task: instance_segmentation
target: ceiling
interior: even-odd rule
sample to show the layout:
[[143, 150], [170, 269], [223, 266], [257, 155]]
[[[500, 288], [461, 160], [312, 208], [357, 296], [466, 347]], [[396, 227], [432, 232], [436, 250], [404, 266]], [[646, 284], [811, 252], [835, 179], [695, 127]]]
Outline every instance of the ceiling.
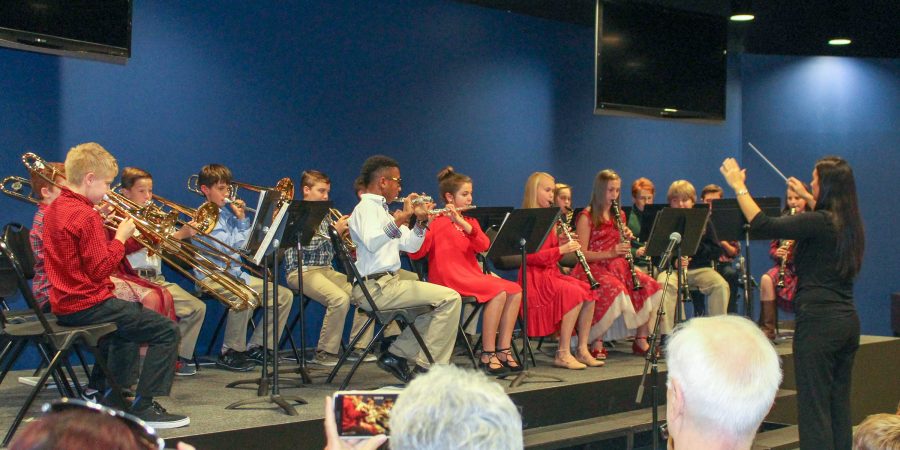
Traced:
[[[754, 21], [745, 23], [729, 22], [730, 50], [758, 54], [803, 55], [824, 55], [893, 58], [900, 58], [900, 0], [755, 0], [750, 3], [756, 17]], [[458, 0], [456, 1], [590, 27], [594, 26], [595, 0]], [[727, 17], [730, 13], [729, 0], [642, 0], [642, 2], [666, 7]], [[828, 39], [839, 36], [853, 39], [849, 46], [832, 46], [827, 44]], [[618, 0], [628, 2], [637, 0]]]

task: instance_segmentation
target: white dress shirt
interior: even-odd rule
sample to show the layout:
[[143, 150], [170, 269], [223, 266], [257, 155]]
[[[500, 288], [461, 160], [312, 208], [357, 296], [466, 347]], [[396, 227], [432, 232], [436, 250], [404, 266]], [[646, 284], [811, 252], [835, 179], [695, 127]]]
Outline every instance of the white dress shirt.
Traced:
[[353, 209], [349, 222], [349, 228], [353, 242], [357, 244], [357, 257], [356, 266], [362, 277], [381, 272], [396, 272], [401, 268], [400, 251], [413, 252], [418, 251], [424, 240], [426, 228], [419, 223], [411, 231], [407, 225], [396, 226], [392, 215], [388, 212], [386, 200], [382, 195], [366, 193], [361, 196], [360, 203]]
[[[232, 250], [242, 248], [249, 237], [251, 222], [249, 216], [239, 221], [229, 207], [220, 208], [218, 220], [215, 227], [209, 235], [233, 248], [227, 249], [221, 245], [198, 234], [194, 239], [203, 240], [221, 252], [231, 257], [233, 261], [240, 261], [240, 254]], [[246, 283], [250, 283], [250, 277], [237, 262], [229, 262], [227, 272], [236, 277], [241, 279]], [[219, 258], [210, 257], [209, 260], [219, 267], [225, 267], [227, 263]], [[195, 277], [200, 281], [207, 276], [194, 268]]]
[[153, 256], [149, 256], [148, 249], [142, 247], [142, 249], [126, 256], [132, 268], [136, 270], [141, 269], [151, 269], [155, 270], [157, 274], [161, 274], [161, 258], [157, 252]]

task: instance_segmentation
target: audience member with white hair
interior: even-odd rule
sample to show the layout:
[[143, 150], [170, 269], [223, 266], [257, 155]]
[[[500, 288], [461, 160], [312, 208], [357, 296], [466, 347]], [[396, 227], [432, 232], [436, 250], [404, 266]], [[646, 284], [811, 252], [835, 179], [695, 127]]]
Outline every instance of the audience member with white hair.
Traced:
[[[390, 417], [390, 446], [392, 450], [484, 449], [497, 450], [523, 449], [522, 422], [518, 410], [501, 386], [490, 380], [482, 373], [463, 369], [450, 365], [436, 365], [428, 372], [415, 378], [399, 395]], [[338, 435], [331, 400], [326, 399], [325, 431], [328, 442], [326, 450], [354, 448], [373, 449], [384, 443], [385, 438], [380, 436], [352, 444], [341, 440]]]
[[782, 378], [779, 358], [773, 346], [753, 322], [738, 316], [715, 316], [695, 318], [679, 326], [669, 340], [666, 349], [666, 363], [668, 368], [667, 397], [667, 424], [670, 438], [674, 441], [674, 449], [750, 449], [759, 425], [770, 410]]

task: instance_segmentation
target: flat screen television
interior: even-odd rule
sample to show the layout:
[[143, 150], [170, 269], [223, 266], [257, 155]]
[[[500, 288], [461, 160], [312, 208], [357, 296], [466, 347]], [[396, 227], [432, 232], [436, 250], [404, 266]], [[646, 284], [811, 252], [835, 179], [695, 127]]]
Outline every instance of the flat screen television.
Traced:
[[617, 0], [596, 0], [595, 57], [595, 114], [635, 115], [662, 118], [697, 119], [703, 121], [720, 121], [725, 119], [727, 22], [726, 18], [671, 9], [642, 3]]
[[0, 46], [38, 52], [123, 63], [131, 56], [132, 0], [0, 0]]

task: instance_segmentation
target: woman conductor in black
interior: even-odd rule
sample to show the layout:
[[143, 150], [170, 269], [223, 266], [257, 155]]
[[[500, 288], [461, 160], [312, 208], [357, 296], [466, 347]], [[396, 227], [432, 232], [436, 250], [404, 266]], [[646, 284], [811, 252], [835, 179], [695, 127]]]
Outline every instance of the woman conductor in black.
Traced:
[[852, 366], [859, 343], [860, 326], [853, 299], [854, 279], [860, 270], [864, 251], [864, 231], [859, 211], [854, 177], [850, 164], [838, 157], [824, 157], [817, 162], [812, 173], [811, 194], [806, 191], [798, 180], [792, 178], [787, 182], [791, 188], [812, 201], [813, 211], [796, 215], [771, 218], [763, 214], [748, 192], [745, 184], [746, 174], [732, 158], [726, 159], [720, 169], [728, 184], [734, 189], [741, 209], [757, 236], [764, 238], [781, 238], [797, 240], [795, 260], [798, 285], [795, 299], [796, 325], [793, 347], [798, 395], [800, 447], [804, 449], [850, 449], [852, 444], [852, 426], [850, 414], [850, 391]]

